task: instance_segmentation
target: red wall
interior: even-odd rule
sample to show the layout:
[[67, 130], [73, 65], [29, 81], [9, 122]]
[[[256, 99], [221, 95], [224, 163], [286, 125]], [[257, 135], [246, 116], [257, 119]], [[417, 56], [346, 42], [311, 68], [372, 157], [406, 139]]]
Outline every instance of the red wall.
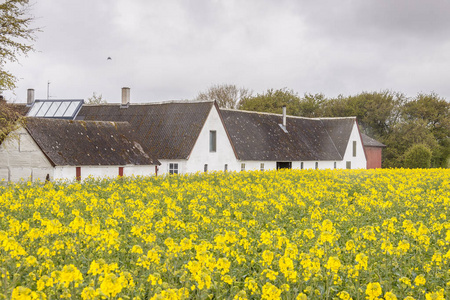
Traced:
[[367, 161], [367, 169], [380, 168], [381, 168], [382, 154], [382, 148], [380, 147], [367, 147], [366, 145], [365, 149]]

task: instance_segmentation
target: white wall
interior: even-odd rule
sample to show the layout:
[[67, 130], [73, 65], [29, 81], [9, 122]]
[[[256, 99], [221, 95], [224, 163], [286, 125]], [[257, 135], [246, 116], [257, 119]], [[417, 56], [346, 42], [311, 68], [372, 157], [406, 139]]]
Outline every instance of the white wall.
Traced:
[[[155, 166], [153, 165], [135, 166], [129, 165], [127, 166], [79, 166], [81, 169], [81, 180], [84, 180], [89, 177], [102, 178], [116, 178], [119, 174], [119, 167], [123, 167], [124, 176], [150, 176], [155, 174]], [[54, 180], [76, 180], [76, 166], [56, 166], [54, 173]]]
[[186, 170], [186, 164], [187, 160], [183, 159], [179, 159], [167, 160], [159, 159], [161, 165], [158, 166], [158, 175], [162, 175], [170, 173], [169, 172], [169, 164], [172, 163], [176, 163], [178, 164], [178, 168], [179, 174], [183, 174], [187, 173]]
[[[205, 163], [208, 165], [208, 171], [223, 171], [226, 163], [228, 166], [228, 171], [240, 171], [240, 165], [237, 160], [218, 112], [215, 105], [213, 106], [208, 116], [190, 155], [186, 163], [186, 167], [183, 171], [183, 173], [189, 172], [187, 173], [203, 172]], [[216, 131], [216, 152], [210, 152], [210, 131]]]
[[[349, 161], [351, 162], [351, 169], [367, 169], [367, 163], [362, 142], [360, 134], [357, 123], [355, 122], [352, 130], [346, 150], [340, 168], [346, 168], [346, 162]], [[356, 141], [356, 157], [353, 156], [353, 141]]]
[[53, 167], [46, 157], [28, 133], [24, 128], [19, 128], [8, 135], [8, 136], [0, 146], [0, 180], [16, 182], [23, 180], [42, 181], [46, 179], [47, 173], [52, 180], [53, 176]]
[[[277, 161], [239, 161], [239, 172], [241, 169], [241, 163], [245, 163], [245, 170], [248, 171], [261, 170], [261, 163], [264, 163], [264, 170], [272, 170], [276, 169]], [[334, 169], [334, 163], [336, 162], [336, 168], [339, 168], [340, 164], [342, 165], [341, 161], [317, 161], [318, 163], [318, 169]], [[303, 161], [303, 169], [315, 169], [315, 165], [316, 161]], [[292, 169], [301, 169], [301, 161], [292, 161]], [[345, 168], [345, 163], [344, 166]]]

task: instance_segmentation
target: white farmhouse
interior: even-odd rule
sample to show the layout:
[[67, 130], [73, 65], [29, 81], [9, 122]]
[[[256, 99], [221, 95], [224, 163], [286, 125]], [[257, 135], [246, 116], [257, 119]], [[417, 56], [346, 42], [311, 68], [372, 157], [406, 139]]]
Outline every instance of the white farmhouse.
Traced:
[[349, 169], [366, 168], [368, 159], [355, 117], [341, 118], [307, 118], [288, 116], [284, 107], [283, 114], [277, 114], [221, 109], [212, 101], [177, 101], [154, 103], [130, 103], [130, 88], [123, 88], [121, 104], [106, 104], [86, 105], [80, 100], [29, 100], [28, 125], [18, 131], [19, 140], [10, 139], [0, 146], [0, 178], [16, 181], [20, 178], [46, 178], [48, 173], [51, 179], [70, 178], [83, 179], [90, 175], [95, 176], [180, 174], [213, 171], [267, 170], [284, 168], [307, 169]]

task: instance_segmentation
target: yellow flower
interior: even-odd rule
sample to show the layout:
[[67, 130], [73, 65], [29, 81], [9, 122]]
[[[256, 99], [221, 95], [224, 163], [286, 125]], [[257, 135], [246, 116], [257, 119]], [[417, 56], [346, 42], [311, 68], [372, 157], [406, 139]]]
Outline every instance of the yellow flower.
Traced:
[[325, 266], [326, 268], [331, 270], [332, 272], [336, 273], [338, 272], [340, 267], [341, 267], [341, 263], [338, 257], [332, 256], [334, 257], [329, 257], [327, 264]]
[[302, 293], [301, 293], [297, 295], [296, 300], [306, 300], [308, 299], [306, 294]]
[[283, 291], [277, 288], [277, 287], [268, 282], [263, 286], [262, 291], [262, 298], [260, 299], [275, 300], [281, 299], [280, 298], [280, 296], [282, 292]]
[[395, 294], [391, 292], [386, 292], [385, 295], [385, 300], [397, 300], [397, 298]]
[[444, 297], [443, 291], [438, 291], [440, 292], [432, 292], [426, 293], [426, 300], [442, 300], [446, 299]]
[[372, 282], [368, 284], [366, 290], [366, 295], [367, 295], [369, 300], [372, 300], [377, 298], [382, 294], [382, 290], [381, 286], [378, 282], [372, 283]]
[[415, 279], [414, 282], [414, 283], [416, 286], [425, 285], [426, 281], [426, 280], [423, 274], [418, 275]]
[[339, 299], [344, 300], [352, 300], [352, 298], [349, 293], [345, 291], [342, 291], [337, 294], [339, 298]]
[[114, 297], [119, 293], [120, 293], [123, 287], [123, 279], [122, 277], [118, 277], [114, 274], [113, 273], [109, 273], [104, 276], [104, 277], [102, 282], [100, 286], [101, 291], [110, 297]]

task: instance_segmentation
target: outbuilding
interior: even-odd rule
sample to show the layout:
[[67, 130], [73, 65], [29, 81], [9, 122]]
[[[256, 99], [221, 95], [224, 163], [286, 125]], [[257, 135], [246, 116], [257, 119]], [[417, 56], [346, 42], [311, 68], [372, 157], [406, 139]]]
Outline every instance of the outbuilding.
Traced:
[[78, 121], [59, 119], [50, 119], [30, 117], [23, 119], [22, 125], [16, 130], [10, 133], [0, 146], [0, 180], [12, 181], [29, 180], [36, 181], [65, 179], [70, 180], [83, 180], [90, 176], [95, 177], [107, 177], [149, 175], [155, 174], [159, 161], [144, 150], [129, 123], [125, 122]]

